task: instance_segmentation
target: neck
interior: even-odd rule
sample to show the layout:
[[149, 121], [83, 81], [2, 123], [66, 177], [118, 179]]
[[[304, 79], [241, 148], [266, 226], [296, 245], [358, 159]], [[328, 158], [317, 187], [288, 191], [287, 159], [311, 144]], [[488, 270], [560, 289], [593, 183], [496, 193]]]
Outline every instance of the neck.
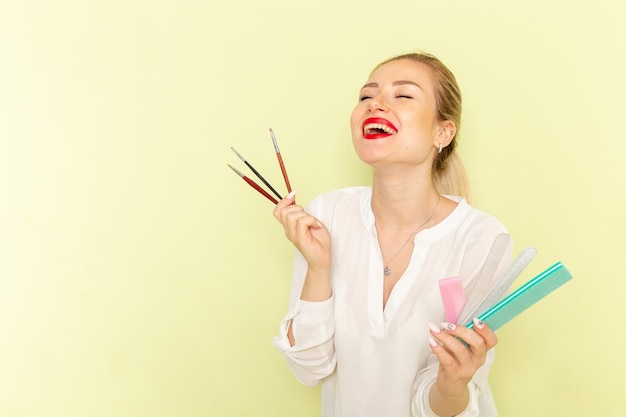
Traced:
[[376, 219], [377, 227], [382, 227], [392, 230], [404, 230], [408, 227], [416, 227], [432, 215], [439, 196], [432, 182], [430, 175], [417, 175], [412, 177], [406, 174], [392, 177], [379, 175], [375, 173], [372, 186], [372, 209]]

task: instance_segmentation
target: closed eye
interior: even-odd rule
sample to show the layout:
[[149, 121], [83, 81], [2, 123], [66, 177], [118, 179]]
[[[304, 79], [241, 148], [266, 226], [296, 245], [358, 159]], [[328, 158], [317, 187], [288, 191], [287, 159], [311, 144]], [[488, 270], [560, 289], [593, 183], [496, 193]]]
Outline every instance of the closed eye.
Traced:
[[359, 101], [364, 101], [368, 99], [370, 99], [373, 97], [366, 95], [361, 95], [359, 99]]
[[397, 98], [404, 98], [411, 99], [414, 97], [409, 95], [404, 94], [400, 94], [395, 97]]

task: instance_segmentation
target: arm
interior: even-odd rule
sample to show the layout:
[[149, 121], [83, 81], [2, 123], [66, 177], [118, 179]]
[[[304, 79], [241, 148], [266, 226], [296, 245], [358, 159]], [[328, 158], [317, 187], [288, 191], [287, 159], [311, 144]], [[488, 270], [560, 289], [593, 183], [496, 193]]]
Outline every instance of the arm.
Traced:
[[[470, 402], [470, 384], [476, 372], [485, 364], [488, 351], [497, 344], [497, 336], [482, 322], [475, 320], [475, 330], [460, 326], [444, 323], [444, 331], [435, 327], [431, 328], [430, 347], [439, 360], [439, 365], [436, 379], [429, 392], [429, 403], [432, 410], [435, 414], [442, 417], [451, 416], [457, 416], [467, 409]], [[461, 342], [459, 338], [466, 342], [467, 346]]]
[[[456, 416], [460, 417], [475, 417], [480, 415], [482, 417], [497, 417], [497, 412], [489, 386], [487, 378], [495, 357], [495, 351], [492, 349], [487, 352], [486, 362], [476, 373], [468, 385], [469, 399], [467, 405], [463, 411]], [[432, 353], [427, 362], [427, 366], [419, 372], [414, 383], [412, 394], [411, 416], [416, 417], [439, 417], [432, 409], [430, 399], [430, 395], [431, 389], [436, 383], [439, 367], [439, 359]]]
[[274, 210], [274, 215], [283, 226], [286, 237], [290, 240], [303, 256], [307, 264], [307, 269], [300, 299], [307, 301], [323, 301], [329, 299], [332, 293], [330, 281], [331, 253], [331, 241], [329, 232], [318, 219], [308, 213], [300, 206], [294, 203], [295, 194], [293, 192], [279, 202]]
[[315, 385], [334, 370], [335, 362], [333, 337], [334, 333], [333, 304], [330, 276], [330, 233], [316, 218], [305, 211], [301, 206], [294, 204], [294, 196], [290, 195], [277, 204], [273, 214], [283, 226], [286, 236], [298, 250], [294, 263], [294, 279], [290, 311], [281, 324], [281, 334], [274, 339], [274, 345], [285, 353], [289, 366], [298, 380], [307, 385]]
[[[330, 285], [330, 272], [323, 270], [314, 270], [309, 267], [306, 274], [304, 283], [300, 298], [300, 300], [312, 302], [321, 302], [330, 299], [332, 292]], [[287, 336], [292, 347], [295, 345], [295, 339], [293, 333], [293, 322], [290, 322], [288, 328]]]
[[[417, 375], [413, 391], [413, 412], [415, 416], [461, 416], [466, 417], [482, 415], [491, 416], [496, 413], [487, 380], [488, 373], [494, 358], [493, 348], [497, 342], [496, 334], [481, 322], [475, 322], [474, 330], [446, 323], [441, 324], [445, 331], [431, 324], [429, 341], [432, 354], [428, 361], [428, 366]], [[471, 244], [464, 249], [464, 256], [459, 275], [473, 277], [466, 285], [466, 294], [471, 295], [473, 291], [483, 291], [485, 284], [476, 279], [489, 278], [480, 274], [486, 255], [493, 242], [492, 238], [505, 230], [496, 222], [490, 221], [481, 225], [479, 238], [469, 240]], [[494, 276], [500, 276], [510, 263], [512, 248], [510, 244], [498, 266]], [[459, 339], [463, 340], [468, 344], [463, 344]]]

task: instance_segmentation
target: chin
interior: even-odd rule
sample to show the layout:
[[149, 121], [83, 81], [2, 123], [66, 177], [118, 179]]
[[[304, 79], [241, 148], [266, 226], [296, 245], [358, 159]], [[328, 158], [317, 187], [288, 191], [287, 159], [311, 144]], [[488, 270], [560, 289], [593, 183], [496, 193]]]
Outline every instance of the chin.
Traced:
[[358, 158], [363, 162], [371, 166], [379, 162], [384, 160], [386, 155], [384, 155], [380, 152], [378, 152], [373, 150], [369, 150], [357, 149], [356, 152]]

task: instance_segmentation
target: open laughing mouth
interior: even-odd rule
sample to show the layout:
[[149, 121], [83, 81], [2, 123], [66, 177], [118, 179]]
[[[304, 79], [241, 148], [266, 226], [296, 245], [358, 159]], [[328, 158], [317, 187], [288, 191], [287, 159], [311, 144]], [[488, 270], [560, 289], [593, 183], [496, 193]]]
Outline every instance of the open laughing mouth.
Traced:
[[379, 139], [388, 137], [397, 133], [397, 128], [390, 122], [385, 119], [381, 118], [369, 118], [364, 121], [362, 129], [363, 133], [363, 137], [366, 139]]

